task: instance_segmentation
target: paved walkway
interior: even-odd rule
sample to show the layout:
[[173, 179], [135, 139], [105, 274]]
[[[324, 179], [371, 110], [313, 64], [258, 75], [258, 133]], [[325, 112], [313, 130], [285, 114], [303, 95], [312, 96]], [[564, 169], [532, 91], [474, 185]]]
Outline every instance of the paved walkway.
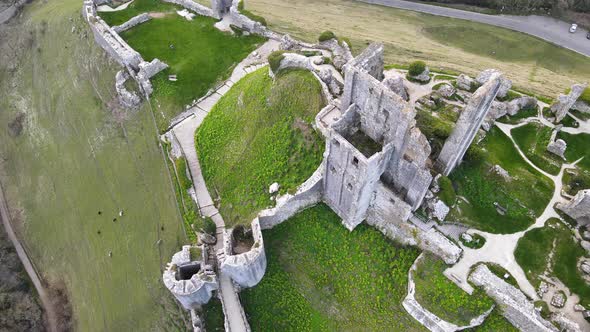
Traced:
[[[217, 227], [216, 235], [217, 239], [216, 250], [223, 249], [225, 225], [224, 220], [215, 206], [207, 188], [200, 166], [195, 145], [195, 132], [206, 116], [221, 97], [238, 81], [246, 75], [265, 66], [266, 57], [273, 50], [278, 49], [278, 41], [268, 41], [236, 66], [230, 78], [214, 92], [189, 109], [184, 119], [174, 126], [172, 130], [182, 149], [190, 169], [197, 202], [201, 215], [211, 217]], [[230, 277], [218, 271], [219, 277], [221, 299], [230, 331], [234, 332], [249, 331], [249, 326], [239, 299]]]
[[570, 23], [559, 20], [549, 17], [534, 15], [526, 16], [504, 15], [492, 15], [479, 13], [451, 8], [401, 0], [359, 0], [363, 2], [425, 13], [435, 15], [461, 19], [478, 22], [505, 28], [525, 33], [534, 36], [584, 55], [590, 56], [590, 41], [585, 38], [587, 31], [579, 27], [577, 32], [573, 34], [569, 33]]
[[24, 248], [21, 244], [12, 227], [9, 212], [2, 187], [0, 184], [0, 219], [1, 219], [7, 234], [13, 245], [14, 246], [18, 256], [24, 267], [28, 275], [36, 289], [44, 309], [47, 321], [47, 329], [51, 332], [58, 331], [57, 321], [58, 321], [55, 309], [37, 273]]

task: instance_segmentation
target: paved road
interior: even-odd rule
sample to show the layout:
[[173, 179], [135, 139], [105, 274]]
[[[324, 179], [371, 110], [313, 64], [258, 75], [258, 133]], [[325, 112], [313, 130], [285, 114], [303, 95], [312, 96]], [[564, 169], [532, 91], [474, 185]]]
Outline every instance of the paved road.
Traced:
[[50, 332], [57, 331], [57, 315], [46, 291], [41, 281], [24, 248], [21, 244], [12, 227], [10, 216], [1, 184], [0, 185], [0, 219], [1, 219], [8, 236], [16, 250], [17, 254], [25, 269], [29, 277], [33, 283], [38, 293], [40, 299], [45, 310], [48, 325], [47, 328]]
[[444, 7], [400, 0], [358, 0], [363, 2], [396, 8], [415, 11], [435, 15], [468, 20], [487, 24], [510, 29], [528, 34], [545, 40], [552, 43], [577, 52], [586, 56], [590, 56], [590, 41], [585, 37], [588, 31], [581, 28], [574, 34], [568, 32], [571, 23], [569, 23], [548, 17], [535, 15], [527, 16], [501, 15], [490, 15]]

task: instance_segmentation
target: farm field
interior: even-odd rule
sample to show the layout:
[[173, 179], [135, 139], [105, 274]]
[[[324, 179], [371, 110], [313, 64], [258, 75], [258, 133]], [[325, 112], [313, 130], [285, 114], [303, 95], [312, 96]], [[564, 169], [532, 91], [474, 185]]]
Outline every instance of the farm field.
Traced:
[[507, 74], [517, 87], [544, 95], [554, 97], [575, 82], [581, 82], [590, 76], [590, 59], [530, 36], [504, 29], [466, 21], [440, 17], [368, 4], [349, 0], [246, 0], [246, 8], [251, 11], [266, 18], [271, 29], [313, 42], [323, 30], [333, 30], [337, 35], [349, 37], [353, 45], [353, 52], [358, 53], [371, 41], [384, 42], [386, 62], [408, 64], [415, 60], [426, 60], [431, 69], [445, 69], [475, 75], [483, 69], [496, 68]]
[[275, 182], [280, 184], [282, 193], [294, 190], [310, 176], [321, 163], [324, 141], [312, 127], [313, 119], [324, 105], [320, 84], [310, 72], [302, 70], [281, 71], [274, 80], [268, 75], [268, 68], [264, 67], [245, 77], [237, 83], [224, 95], [207, 116], [196, 134], [196, 146], [205, 181], [213, 197], [220, 196], [220, 212], [223, 216], [227, 225], [249, 224], [258, 212], [272, 204], [268, 190], [270, 185]]
[[56, 2], [35, 2], [23, 13], [21, 26], [4, 26], [0, 43], [0, 122], [5, 124], [0, 130], [1, 180], [6, 189], [12, 216], [32, 258], [51, 288], [63, 283], [73, 311], [74, 329], [82, 331], [185, 330], [183, 314], [161, 282], [161, 270], [170, 257], [186, 240], [166, 166], [157, 143], [157, 133], [148, 104], [137, 111], [123, 111], [115, 102], [114, 77], [117, 67], [95, 43], [80, 13], [81, 2], [74, 0]]
[[[553, 193], [553, 183], [526, 163], [518, 153], [509, 138], [495, 126], [488, 133], [483, 141], [476, 146], [483, 150], [476, 158], [470, 158], [468, 153], [463, 163], [452, 172], [449, 177], [456, 188], [456, 193], [465, 199], [458, 199], [456, 205], [451, 211], [447, 219], [471, 225], [481, 230], [494, 233], [508, 234], [526, 229], [545, 208]], [[499, 165], [509, 173], [513, 180], [508, 182], [489, 170], [495, 165]], [[504, 215], [499, 214], [495, 202], [505, 209]]]
[[354, 330], [360, 326], [369, 331], [387, 330], [392, 331], [421, 331], [426, 330], [404, 310], [401, 303], [407, 292], [407, 272], [419, 253], [417, 249], [401, 247], [390, 241], [376, 230], [365, 225], [360, 225], [351, 233], [342, 226], [339, 217], [325, 205], [321, 204], [302, 212], [272, 229], [263, 232], [268, 264], [265, 276], [257, 286], [242, 292], [241, 297], [253, 331], [327, 331]]

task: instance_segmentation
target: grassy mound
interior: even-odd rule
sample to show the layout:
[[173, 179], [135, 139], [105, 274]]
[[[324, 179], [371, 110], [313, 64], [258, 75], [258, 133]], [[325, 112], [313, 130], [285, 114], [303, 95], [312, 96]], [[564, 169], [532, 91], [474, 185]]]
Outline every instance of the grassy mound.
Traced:
[[554, 252], [550, 269], [550, 275], [556, 277], [561, 281], [573, 292], [580, 296], [580, 303], [585, 306], [590, 305], [590, 287], [581, 276], [581, 272], [577, 268], [577, 263], [579, 258], [585, 255], [585, 250], [577, 243], [571, 230], [556, 219], [549, 220], [544, 228], [536, 228], [526, 233], [524, 237], [519, 240], [515, 255], [516, 260], [526, 273], [528, 279], [536, 286], [540, 283], [539, 275], [543, 274], [547, 266], [547, 258], [551, 256], [550, 253]]
[[[457, 195], [464, 197], [467, 201], [459, 199], [457, 205], [451, 212], [448, 219], [458, 221], [475, 227], [482, 230], [495, 233], [511, 233], [522, 230], [534, 222], [535, 217], [540, 215], [550, 200], [554, 188], [552, 182], [525, 162], [519, 154], [510, 139], [496, 127], [493, 127], [478, 147], [485, 149], [481, 160], [464, 160], [462, 164], [451, 173], [450, 177], [456, 188]], [[512, 181], [507, 181], [489, 171], [496, 164], [507, 170], [511, 177]], [[505, 215], [499, 214], [494, 203], [498, 203], [502, 207], [506, 209]]]
[[268, 189], [272, 183], [279, 182], [282, 192], [293, 190], [311, 175], [320, 164], [324, 146], [323, 139], [312, 129], [311, 124], [314, 117], [324, 104], [319, 82], [308, 71], [283, 71], [273, 81], [268, 75], [268, 68], [262, 68], [239, 81], [218, 103], [203, 122], [196, 135], [196, 145], [204, 177], [212, 194], [219, 193], [221, 197], [221, 212], [227, 224], [249, 223], [258, 211], [270, 205]]
[[337, 331], [361, 329], [367, 331], [424, 331], [423, 327], [404, 311], [400, 304], [407, 292], [407, 271], [418, 255], [417, 249], [398, 247], [373, 228], [361, 224], [351, 233], [342, 226], [339, 218], [324, 204], [304, 211], [287, 221], [264, 233], [268, 264], [265, 276], [257, 286], [240, 294], [253, 331]]
[[483, 290], [476, 288], [471, 296], [461, 289], [444, 275], [443, 271], [448, 267], [443, 261], [431, 255], [425, 255], [420, 261], [414, 274], [414, 280], [416, 284], [416, 300], [427, 309], [442, 319], [460, 326], [465, 325], [469, 325], [470, 320], [482, 314], [493, 306], [494, 302], [487, 296]]
[[552, 129], [539, 123], [533, 122], [512, 130], [512, 135], [515, 141], [528, 159], [538, 167], [551, 174], [555, 175], [559, 173], [563, 159], [547, 151], [547, 146], [550, 140]]

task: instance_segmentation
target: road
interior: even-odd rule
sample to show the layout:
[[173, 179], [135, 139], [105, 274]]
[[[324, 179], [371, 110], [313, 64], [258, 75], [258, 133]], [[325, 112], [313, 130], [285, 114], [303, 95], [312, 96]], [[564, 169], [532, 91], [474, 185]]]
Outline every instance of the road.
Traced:
[[58, 331], [57, 326], [57, 317], [55, 309], [39, 277], [24, 248], [21, 244], [12, 227], [10, 216], [3, 189], [0, 183], [0, 219], [1, 219], [8, 236], [16, 250], [17, 254], [25, 269], [29, 277], [35, 286], [45, 312], [47, 320], [47, 327], [50, 332]]
[[389, 7], [420, 12], [435, 15], [461, 19], [502, 27], [531, 35], [576, 52], [590, 57], [590, 40], [586, 39], [586, 34], [589, 32], [579, 27], [577, 32], [573, 34], [568, 32], [570, 23], [548, 17], [535, 15], [526, 16], [504, 15], [491, 15], [420, 3], [400, 0], [358, 0], [367, 3], [381, 5]]

